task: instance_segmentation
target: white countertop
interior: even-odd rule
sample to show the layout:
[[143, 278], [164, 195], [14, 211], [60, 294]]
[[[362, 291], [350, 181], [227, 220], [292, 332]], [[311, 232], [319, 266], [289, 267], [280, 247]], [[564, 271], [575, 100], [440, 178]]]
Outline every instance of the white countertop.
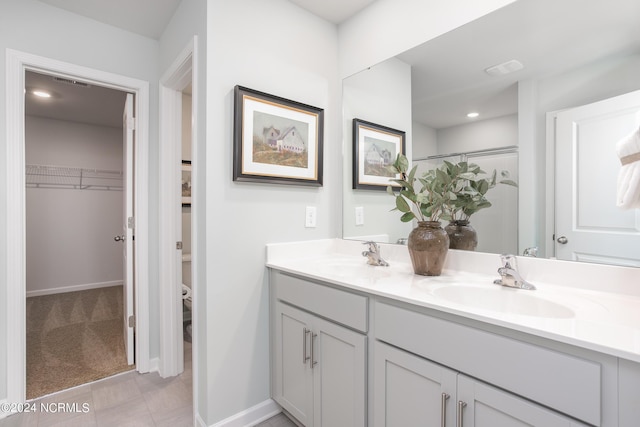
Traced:
[[381, 245], [381, 256], [390, 263], [390, 267], [370, 266], [361, 254], [365, 248], [361, 242], [336, 239], [267, 245], [267, 267], [330, 283], [350, 289], [388, 298], [519, 331], [634, 361], [640, 363], [640, 269], [518, 257], [519, 270], [525, 279], [535, 285], [537, 289], [532, 291], [508, 288], [493, 284], [500, 262], [498, 255], [460, 251], [449, 251], [442, 276], [433, 277], [421, 276], [413, 274], [406, 246]]

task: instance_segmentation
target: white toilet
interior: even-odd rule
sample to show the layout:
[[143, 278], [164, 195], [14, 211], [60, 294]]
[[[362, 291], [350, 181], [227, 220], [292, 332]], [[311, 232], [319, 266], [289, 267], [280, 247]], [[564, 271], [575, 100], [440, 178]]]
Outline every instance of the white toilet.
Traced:
[[192, 294], [191, 290], [187, 285], [183, 284], [182, 285], [182, 296], [183, 302], [186, 308], [191, 311], [192, 307]]

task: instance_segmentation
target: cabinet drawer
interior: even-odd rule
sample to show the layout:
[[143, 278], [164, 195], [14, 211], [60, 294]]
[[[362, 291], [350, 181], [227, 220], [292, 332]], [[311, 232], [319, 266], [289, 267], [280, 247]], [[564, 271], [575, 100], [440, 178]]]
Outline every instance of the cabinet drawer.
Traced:
[[366, 333], [368, 329], [367, 311], [368, 297], [359, 295], [344, 291], [296, 277], [291, 276], [277, 271], [271, 271], [272, 292], [276, 298], [346, 326]]
[[375, 332], [376, 338], [529, 399], [594, 425], [601, 425], [601, 364], [492, 333], [487, 332], [384, 303], [375, 302]]

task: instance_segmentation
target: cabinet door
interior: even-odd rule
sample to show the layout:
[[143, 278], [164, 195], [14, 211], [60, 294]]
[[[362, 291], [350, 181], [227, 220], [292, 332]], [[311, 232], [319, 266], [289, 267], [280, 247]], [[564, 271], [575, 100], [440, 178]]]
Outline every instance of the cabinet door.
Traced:
[[566, 417], [558, 413], [516, 396], [460, 374], [458, 378], [458, 395], [455, 404], [458, 414], [461, 418], [458, 425], [465, 427], [529, 427], [533, 426], [546, 427], [574, 427], [586, 425]]
[[435, 427], [443, 425], [453, 426], [455, 421], [454, 405], [456, 392], [456, 372], [412, 354], [377, 341], [374, 350], [374, 423], [375, 427], [392, 427], [431, 426]]
[[274, 358], [274, 399], [285, 409], [306, 426], [311, 426], [313, 421], [313, 375], [310, 363], [311, 315], [302, 311], [277, 301], [275, 315], [275, 348], [273, 352]]
[[314, 425], [327, 427], [344, 426], [365, 427], [366, 423], [366, 336], [320, 318], [314, 317], [313, 322], [312, 362], [314, 378]]

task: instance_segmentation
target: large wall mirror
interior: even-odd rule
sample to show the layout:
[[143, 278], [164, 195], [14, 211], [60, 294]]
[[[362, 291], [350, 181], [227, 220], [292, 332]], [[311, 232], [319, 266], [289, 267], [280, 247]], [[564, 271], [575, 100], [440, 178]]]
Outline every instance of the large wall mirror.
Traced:
[[[471, 220], [478, 233], [478, 251], [522, 254], [526, 248], [536, 247], [540, 256], [571, 260], [633, 266], [640, 266], [640, 209], [624, 210], [616, 207], [617, 176], [620, 166], [615, 143], [640, 127], [640, 32], [637, 19], [640, 14], [640, 3], [636, 0], [519, 0], [492, 13], [343, 80], [344, 187], [343, 192], [343, 238], [396, 243], [407, 237], [413, 225], [401, 223], [399, 212], [391, 212], [394, 199], [383, 191], [354, 189], [352, 183], [353, 159], [352, 121], [356, 118], [406, 132], [406, 156], [422, 170], [433, 168], [445, 159], [453, 161], [464, 160], [478, 164], [485, 170], [507, 170], [519, 187], [497, 186], [487, 194], [493, 206], [474, 215]], [[601, 247], [616, 248], [607, 254], [597, 252]], [[467, 118], [469, 112], [478, 112], [478, 118]]]

